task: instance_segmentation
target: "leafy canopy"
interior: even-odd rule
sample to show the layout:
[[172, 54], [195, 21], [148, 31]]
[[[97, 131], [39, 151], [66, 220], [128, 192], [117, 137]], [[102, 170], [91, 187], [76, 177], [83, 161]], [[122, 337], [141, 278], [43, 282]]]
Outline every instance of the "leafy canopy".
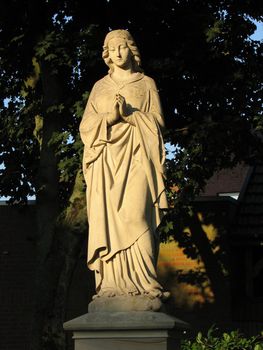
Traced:
[[53, 148], [56, 155], [61, 203], [66, 203], [71, 192], [76, 172], [80, 166], [82, 148], [78, 133], [78, 127], [89, 92], [94, 82], [105, 74], [107, 70], [101, 58], [101, 48], [105, 34], [109, 29], [128, 28], [133, 35], [141, 52], [145, 72], [155, 79], [159, 88], [167, 126], [166, 140], [178, 147], [175, 156], [167, 162], [168, 187], [179, 186], [179, 192], [169, 192], [169, 198], [175, 210], [198, 194], [209, 177], [218, 169], [230, 167], [243, 160], [252, 162], [262, 150], [259, 135], [263, 128], [261, 104], [262, 84], [262, 43], [249, 39], [256, 28], [252, 20], [262, 20], [262, 3], [255, 1], [167, 1], [153, 0], [125, 2], [113, 0], [107, 1], [99, 0], [94, 3], [94, 8], [87, 11], [85, 1], [27, 1], [9, 0], [1, 3], [0, 14], [0, 72], [1, 109], [0, 132], [0, 162], [5, 166], [0, 170], [1, 182], [0, 195], [11, 195], [11, 201], [26, 202], [27, 196], [38, 192], [42, 185], [39, 179], [39, 163], [43, 138], [43, 125], [52, 119], [56, 122], [55, 132], [48, 136], [48, 145]]

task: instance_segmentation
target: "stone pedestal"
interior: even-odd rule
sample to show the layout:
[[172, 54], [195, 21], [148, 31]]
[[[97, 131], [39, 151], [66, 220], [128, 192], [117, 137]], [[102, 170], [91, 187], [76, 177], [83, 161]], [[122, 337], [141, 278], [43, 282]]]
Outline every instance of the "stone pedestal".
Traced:
[[101, 312], [89, 313], [64, 323], [64, 329], [67, 331], [72, 331], [75, 346], [75, 350], [106, 350], [110, 349], [119, 350], [179, 350], [181, 338], [184, 331], [189, 328], [188, 324], [178, 319], [160, 312], [143, 311], [132, 311], [128, 312]]

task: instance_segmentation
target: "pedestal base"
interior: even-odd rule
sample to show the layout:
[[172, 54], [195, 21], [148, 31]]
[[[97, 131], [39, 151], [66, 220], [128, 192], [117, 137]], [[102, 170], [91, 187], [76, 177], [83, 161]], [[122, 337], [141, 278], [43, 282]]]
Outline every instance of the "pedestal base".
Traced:
[[89, 313], [72, 320], [63, 324], [66, 331], [73, 331], [73, 337], [75, 345], [75, 350], [109, 350], [107, 349], [121, 350], [179, 350], [181, 338], [184, 331], [189, 328], [188, 324], [178, 319], [162, 313], [147, 311], [145, 312], [135, 311], [123, 312], [105, 313], [101, 312], [95, 313]]

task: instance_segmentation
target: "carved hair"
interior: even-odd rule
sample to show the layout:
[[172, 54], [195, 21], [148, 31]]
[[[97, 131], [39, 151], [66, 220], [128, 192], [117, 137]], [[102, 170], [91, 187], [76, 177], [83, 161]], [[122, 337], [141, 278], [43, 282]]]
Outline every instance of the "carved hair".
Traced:
[[113, 73], [113, 65], [111, 60], [109, 56], [108, 44], [111, 39], [116, 37], [121, 38], [125, 40], [132, 54], [132, 60], [133, 68], [135, 72], [143, 72], [143, 69], [139, 66], [141, 66], [141, 59], [139, 51], [132, 36], [131, 35], [127, 30], [113, 30], [106, 35], [104, 42], [103, 48], [102, 57], [104, 61], [109, 68], [109, 73]]

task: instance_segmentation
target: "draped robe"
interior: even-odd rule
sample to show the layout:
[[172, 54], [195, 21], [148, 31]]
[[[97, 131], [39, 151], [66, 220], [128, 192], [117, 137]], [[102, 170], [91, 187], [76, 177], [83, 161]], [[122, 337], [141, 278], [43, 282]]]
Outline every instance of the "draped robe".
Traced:
[[[108, 75], [96, 82], [90, 94], [80, 126], [80, 134], [84, 144], [83, 167], [84, 175], [87, 186], [87, 213], [89, 224], [88, 257], [88, 266], [91, 270], [95, 270], [96, 284], [96, 290], [99, 296], [106, 295], [141, 294], [149, 293], [160, 296], [162, 292], [162, 288], [156, 278], [156, 266], [159, 242], [156, 233], [156, 229], [160, 222], [161, 208], [167, 208], [163, 179], [163, 165], [165, 157], [164, 146], [161, 131], [163, 121], [159, 97], [155, 83], [152, 79], [141, 73], [134, 73], [129, 80], [120, 83], [116, 82]], [[112, 126], [107, 125], [107, 116], [111, 114], [116, 94], [121, 94], [125, 98], [130, 114], [126, 121], [120, 121]]]

